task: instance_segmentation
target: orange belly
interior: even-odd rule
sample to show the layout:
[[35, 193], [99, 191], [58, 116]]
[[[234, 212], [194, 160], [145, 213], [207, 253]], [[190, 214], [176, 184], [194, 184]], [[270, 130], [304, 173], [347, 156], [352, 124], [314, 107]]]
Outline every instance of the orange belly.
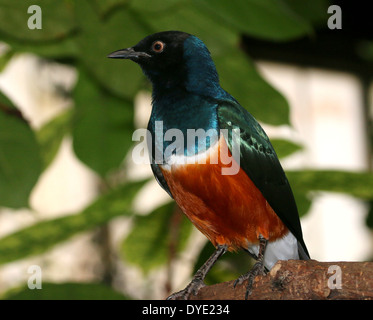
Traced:
[[[222, 168], [231, 166], [226, 160], [222, 161], [223, 153], [219, 151], [223, 148], [228, 151], [223, 135], [217, 147], [211, 148], [211, 152], [206, 159], [206, 164], [193, 164], [173, 165], [161, 168], [164, 177], [175, 200], [186, 215], [197, 228], [212, 242], [214, 246], [226, 244], [231, 251], [240, 248], [246, 248], [251, 244], [258, 244], [259, 233], [271, 242], [286, 234], [288, 230], [270, 206], [262, 194], [243, 170], [239, 169], [237, 174], [231, 175], [222, 175]], [[216, 151], [219, 155], [217, 161], [210, 163], [211, 156], [216, 156]], [[227, 156], [231, 157], [229, 151]]]

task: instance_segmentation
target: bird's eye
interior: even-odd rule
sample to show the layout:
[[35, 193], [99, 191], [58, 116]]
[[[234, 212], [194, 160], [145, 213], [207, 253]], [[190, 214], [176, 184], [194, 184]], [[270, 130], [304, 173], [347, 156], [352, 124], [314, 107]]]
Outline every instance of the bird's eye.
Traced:
[[158, 41], [153, 42], [152, 46], [152, 50], [157, 53], [161, 53], [164, 49], [165, 47], [165, 43], [161, 41], [158, 40]]

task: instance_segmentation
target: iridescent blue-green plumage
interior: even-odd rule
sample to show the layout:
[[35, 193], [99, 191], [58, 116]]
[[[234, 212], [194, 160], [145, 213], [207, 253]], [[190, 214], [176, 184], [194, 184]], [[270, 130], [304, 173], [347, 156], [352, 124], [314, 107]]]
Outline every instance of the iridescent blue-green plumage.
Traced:
[[[220, 87], [218, 75], [213, 61], [208, 50], [202, 41], [195, 36], [181, 32], [172, 31], [157, 33], [145, 38], [136, 45], [123, 53], [140, 65], [153, 86], [153, 105], [152, 112], [148, 127], [152, 137], [152, 167], [154, 175], [162, 187], [172, 196], [158, 163], [153, 162], [155, 158], [154, 151], [161, 147], [163, 152], [172, 141], [156, 141], [156, 121], [163, 121], [163, 131], [157, 139], [162, 139], [163, 135], [168, 129], [179, 128], [186, 138], [187, 129], [216, 129], [218, 139], [220, 130], [238, 127], [240, 131], [239, 143], [240, 147], [240, 158], [236, 159], [240, 166], [263, 195], [274, 211], [298, 241], [299, 256], [305, 259], [309, 256], [302, 235], [298, 212], [290, 186], [276, 154], [266, 134], [260, 125], [251, 114], [238, 103], [233, 97]], [[154, 44], [157, 40], [164, 44], [161, 55], [154, 51]], [[232, 152], [232, 139], [226, 139], [228, 147]], [[185, 142], [185, 154], [191, 151]], [[205, 145], [209, 147], [208, 140]]]

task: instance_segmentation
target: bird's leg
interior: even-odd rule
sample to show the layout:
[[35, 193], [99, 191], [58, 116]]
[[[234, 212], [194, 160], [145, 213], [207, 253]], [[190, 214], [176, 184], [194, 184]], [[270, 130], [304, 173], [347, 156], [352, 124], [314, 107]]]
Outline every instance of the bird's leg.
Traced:
[[248, 280], [246, 292], [245, 297], [245, 301], [251, 293], [254, 280], [257, 275], [263, 275], [265, 274], [264, 263], [264, 255], [268, 240], [266, 239], [261, 235], [259, 235], [259, 251], [257, 261], [254, 265], [250, 271], [242, 275], [235, 281], [234, 286], [235, 288], [237, 284], [242, 284], [245, 280]]
[[169, 296], [166, 300], [187, 300], [191, 294], [197, 295], [199, 289], [205, 286], [204, 281], [207, 274], [212, 267], [216, 262], [227, 250], [227, 245], [218, 245], [216, 250], [209, 258], [200, 268], [196, 273], [193, 278], [186, 288]]

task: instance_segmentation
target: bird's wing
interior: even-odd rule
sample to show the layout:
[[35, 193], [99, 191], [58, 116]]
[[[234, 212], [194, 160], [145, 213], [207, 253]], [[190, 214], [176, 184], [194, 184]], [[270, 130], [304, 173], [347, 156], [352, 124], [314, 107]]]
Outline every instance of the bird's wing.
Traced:
[[305, 259], [309, 257], [307, 249], [303, 240], [301, 227], [297, 208], [291, 188], [281, 165], [268, 137], [262, 128], [252, 115], [235, 101], [229, 101], [225, 100], [220, 102], [217, 111], [219, 126], [220, 129], [228, 129], [229, 134], [226, 138], [226, 142], [230, 151], [234, 155], [232, 151], [232, 128], [239, 128], [240, 134], [235, 140], [240, 148], [239, 159], [234, 159], [239, 162], [240, 166], [260, 191], [281, 220], [297, 239], [302, 248], [299, 248], [301, 257]]
[[150, 134], [146, 136], [147, 140], [147, 144], [151, 168], [154, 176], [159, 185], [173, 198], [173, 197], [165, 179], [161, 170], [155, 159], [155, 152], [156, 146], [155, 139], [154, 135], [151, 134], [154, 130], [151, 130], [151, 124], [149, 121], [148, 127], [148, 131]]

